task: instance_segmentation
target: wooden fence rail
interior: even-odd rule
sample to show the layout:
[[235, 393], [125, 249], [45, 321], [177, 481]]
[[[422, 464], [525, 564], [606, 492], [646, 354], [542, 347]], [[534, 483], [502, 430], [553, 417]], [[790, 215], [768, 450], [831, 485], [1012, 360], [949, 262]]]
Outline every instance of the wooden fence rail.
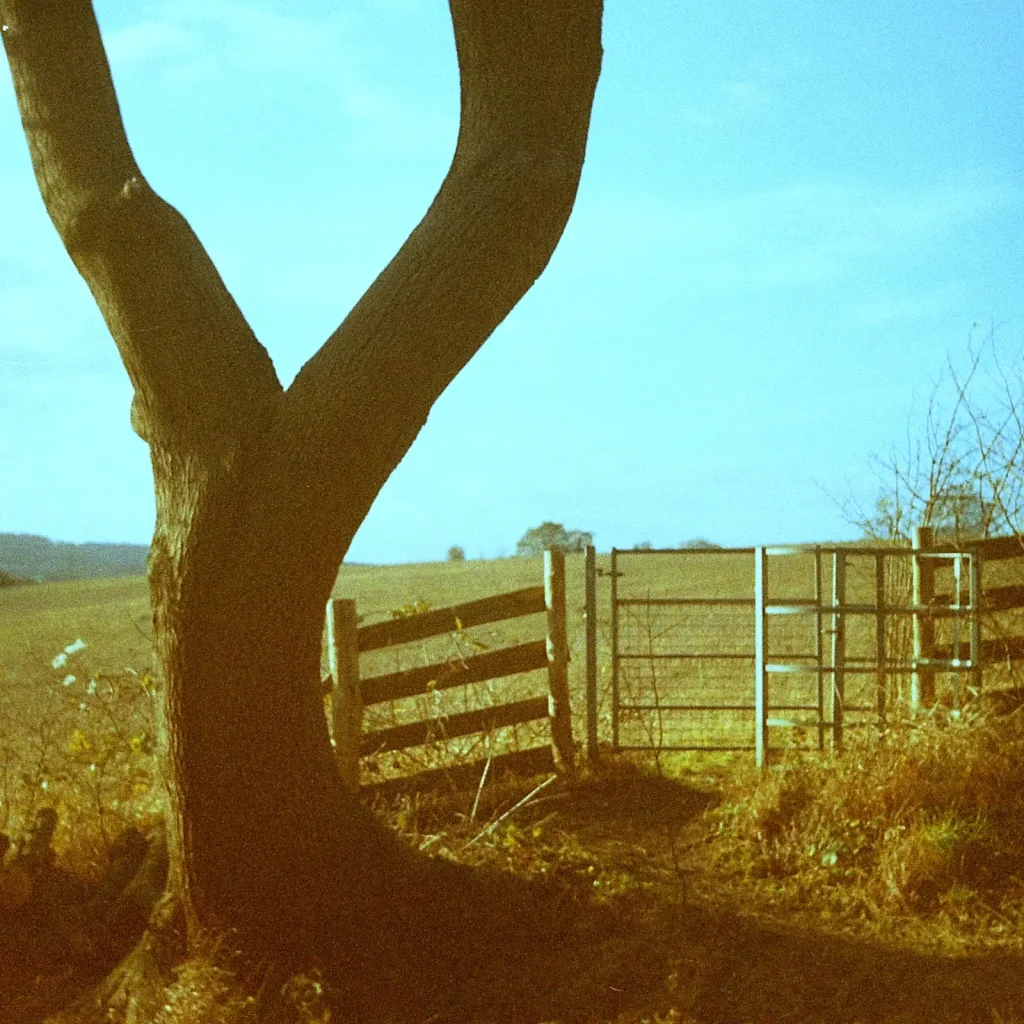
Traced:
[[[936, 539], [932, 527], [920, 526], [913, 531], [913, 660], [915, 668], [912, 679], [911, 707], [925, 709], [935, 704], [935, 671], [948, 671], [951, 666], [969, 665], [972, 689], [975, 695], [982, 691], [985, 666], [1024, 660], [1024, 636], [1009, 634], [989, 616], [993, 613], [1024, 609], [1024, 585], [1014, 583], [986, 587], [986, 564], [1024, 557], [1024, 538], [1017, 535], [956, 543]], [[937, 619], [949, 616], [962, 618], [968, 626], [968, 636], [955, 643], [935, 643], [935, 624]], [[936, 592], [935, 578], [938, 568], [954, 569], [954, 591]], [[984, 636], [994, 628], [998, 635]], [[958, 682], [955, 700], [960, 701]]]
[[[546, 718], [550, 720], [551, 746], [507, 753], [489, 759], [494, 768], [507, 767], [541, 770], [548, 766], [567, 774], [574, 769], [574, 752], [567, 675], [568, 658], [564, 553], [551, 549], [544, 554], [544, 584], [462, 604], [361, 627], [358, 626], [354, 600], [332, 599], [326, 608], [329, 675], [323, 681], [325, 691], [332, 694], [332, 722], [339, 768], [347, 784], [358, 789], [360, 757], [422, 745], [437, 737], [453, 738]], [[360, 654], [485, 624], [543, 612], [547, 615], [547, 639], [363, 679], [359, 667]], [[538, 669], [547, 669], [549, 694], [461, 713], [363, 732], [362, 724], [364, 707]], [[481, 774], [487, 762], [459, 767], [462, 774]], [[443, 770], [419, 773], [418, 778], [440, 774]]]
[[[1024, 585], [1010, 584], [994, 587], [985, 587], [983, 567], [989, 563], [1024, 558], [1024, 537], [1014, 535], [971, 542], [966, 546], [978, 557], [977, 583], [983, 626], [986, 613], [1024, 610]], [[980, 637], [981, 665], [989, 665], [1024, 660], [1024, 636], [1001, 635], [992, 637]], [[942, 607], [954, 604], [955, 595], [951, 593], [934, 594], [935, 607], [930, 614], [941, 613]], [[956, 656], [952, 644], [934, 646], [932, 656], [937, 659], [949, 659]], [[935, 567], [950, 566], [952, 559], [931, 559]], [[935, 543], [932, 535], [925, 534], [924, 550]]]

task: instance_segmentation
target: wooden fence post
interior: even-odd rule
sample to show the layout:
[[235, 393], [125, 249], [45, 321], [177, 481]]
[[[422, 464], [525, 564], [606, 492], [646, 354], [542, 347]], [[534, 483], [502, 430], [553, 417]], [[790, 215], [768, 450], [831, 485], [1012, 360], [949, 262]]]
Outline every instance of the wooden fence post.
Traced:
[[888, 691], [888, 675], [886, 661], [888, 654], [886, 639], [886, 565], [885, 554], [875, 554], [875, 581], [875, 656], [877, 665], [876, 688], [876, 706], [880, 729], [885, 727], [887, 715]]
[[574, 752], [568, 684], [568, 651], [566, 621], [565, 557], [563, 550], [549, 549], [544, 552], [544, 583], [547, 618], [547, 644], [550, 724], [555, 767], [560, 773], [571, 774], [574, 769]]
[[596, 555], [594, 546], [588, 545], [585, 550], [585, 593], [586, 659], [586, 754], [589, 761], [594, 762], [598, 756], [597, 707], [597, 612], [596, 589]]
[[972, 700], [980, 696], [983, 687], [982, 650], [982, 630], [981, 607], [983, 592], [983, 568], [981, 545], [977, 545], [972, 548], [969, 566], [969, 601], [971, 608], [969, 624], [970, 634], [971, 686], [973, 691], [970, 696]]
[[359, 659], [356, 604], [354, 600], [338, 599], [328, 601], [326, 614], [328, 661], [332, 685], [332, 721], [336, 755], [340, 773], [345, 784], [353, 791], [359, 790], [360, 744], [362, 728], [362, 703], [359, 672]]
[[921, 558], [918, 553], [930, 551], [934, 544], [934, 533], [932, 527], [921, 526], [914, 528], [913, 541], [913, 595], [912, 602], [915, 608], [913, 616], [913, 653], [914, 665], [911, 682], [911, 711], [915, 712], [935, 706], [935, 670], [929, 665], [917, 666], [919, 661], [928, 661], [934, 658], [934, 622], [930, 615], [922, 611], [933, 602], [934, 594], [935, 564], [933, 559]]

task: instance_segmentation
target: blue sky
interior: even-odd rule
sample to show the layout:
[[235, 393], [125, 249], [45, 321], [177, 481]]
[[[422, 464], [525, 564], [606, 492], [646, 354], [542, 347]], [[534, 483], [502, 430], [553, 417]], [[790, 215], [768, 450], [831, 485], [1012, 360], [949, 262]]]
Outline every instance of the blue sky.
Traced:
[[[548, 270], [439, 401], [414, 447], [384, 489], [349, 552], [353, 561], [434, 561], [457, 543], [472, 557], [511, 554], [525, 529], [547, 519], [593, 532], [600, 549], [648, 540], [667, 547], [701, 534], [725, 545], [846, 539], [856, 534], [831, 496], [850, 492], [870, 506], [879, 486], [870, 459], [903, 438], [949, 354], [962, 353], [974, 324], [991, 325], [1011, 348], [1024, 346], [1024, 5], [1016, 0], [862, 1], [844, 6], [792, 0], [606, 0], [603, 66], [578, 204]], [[458, 78], [447, 6], [442, 0], [280, 0], [97, 0], [130, 141], [152, 186], [184, 213], [203, 240], [285, 381], [290, 381], [390, 258], [427, 207], [447, 170], [458, 126]], [[61, 540], [147, 542], [154, 518], [147, 450], [129, 428], [130, 387], [104, 325], [47, 219], [34, 184], [8, 77], [0, 78], [0, 532], [35, 532]]]

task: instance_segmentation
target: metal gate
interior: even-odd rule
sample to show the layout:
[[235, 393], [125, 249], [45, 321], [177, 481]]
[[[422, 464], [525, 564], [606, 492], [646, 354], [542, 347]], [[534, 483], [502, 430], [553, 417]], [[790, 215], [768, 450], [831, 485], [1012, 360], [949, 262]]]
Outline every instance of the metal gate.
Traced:
[[783, 547], [611, 550], [612, 740], [613, 748], [703, 751], [754, 751], [758, 765], [767, 764], [770, 749], [841, 749], [844, 730], [884, 722], [893, 697], [916, 709], [939, 701], [959, 708], [966, 685], [981, 689], [980, 558], [977, 549], [946, 551], [888, 547], [814, 545]]

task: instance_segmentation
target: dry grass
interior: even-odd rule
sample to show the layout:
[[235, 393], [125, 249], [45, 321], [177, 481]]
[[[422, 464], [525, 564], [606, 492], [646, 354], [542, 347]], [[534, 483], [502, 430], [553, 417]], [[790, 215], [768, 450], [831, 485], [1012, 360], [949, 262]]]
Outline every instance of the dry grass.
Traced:
[[112, 842], [129, 824], [146, 823], [160, 812], [155, 761], [155, 685], [149, 671], [126, 668], [116, 672], [96, 670], [93, 652], [77, 638], [35, 670], [47, 682], [28, 694], [8, 684], [0, 693], [0, 830], [15, 835], [23, 832], [39, 807], [52, 807], [59, 816], [54, 845], [65, 868], [88, 880], [96, 879], [105, 867]]
[[[1023, 1021], [1021, 925], [1024, 906], [1024, 727], [1018, 715], [975, 722], [944, 719], [891, 729], [883, 738], [853, 734], [842, 759], [790, 756], [763, 776], [751, 772], [747, 757], [706, 760], [665, 756], [656, 765], [618, 757], [568, 788], [553, 783], [513, 810], [542, 780], [490, 779], [482, 789], [398, 795], [375, 808], [393, 827], [427, 854], [534, 885], [571, 925], [557, 944], [508, 951], [526, 982], [514, 993], [501, 990], [502, 958], [494, 957], [493, 992], [477, 993], [442, 1019], [606, 1021], [616, 1024], [733, 1021], [1005, 1021]], [[109, 839], [121, 826], [153, 814], [148, 638], [134, 626], [146, 612], [141, 580], [23, 587], [0, 592], [2, 693], [0, 700], [0, 819], [13, 833], [42, 804], [58, 807], [60, 862], [88, 879], [101, 871]], [[231, 961], [214, 948], [182, 965], [162, 1004], [138, 1019], [173, 1024], [325, 1024], [332, 1019], [332, 991], [315, 975], [273, 982], [256, 1002], [231, 972]], [[436, 607], [535, 584], [542, 578], [539, 559], [342, 570], [335, 595], [355, 597], [367, 621], [390, 617], [392, 610], [419, 600]], [[569, 558], [571, 690], [582, 694], [582, 560]], [[530, 639], [542, 624], [525, 620], [473, 636], [490, 646]], [[475, 924], [500, 937], [514, 925], [497, 896]], [[601, 693], [607, 702], [607, 604], [600, 608]], [[491, 694], [494, 700], [527, 695], [538, 681], [526, 676]], [[437, 651], [412, 645], [390, 658], [434, 660]], [[55, 668], [52, 660], [80, 635], [89, 645]], [[13, 1024], [39, 1019], [2, 1010], [0, 1019]], [[680, 586], [667, 567], [658, 587]]]
[[971, 720], [944, 716], [893, 726], [880, 737], [857, 736], [841, 758], [789, 760], [758, 779], [745, 772], [731, 782], [717, 817], [717, 828], [711, 848], [722, 877], [757, 903], [781, 914], [809, 914], [839, 921], [858, 935], [903, 931], [934, 948], [954, 951], [982, 946], [1019, 948], [1024, 898], [1024, 716], [1016, 714]]

